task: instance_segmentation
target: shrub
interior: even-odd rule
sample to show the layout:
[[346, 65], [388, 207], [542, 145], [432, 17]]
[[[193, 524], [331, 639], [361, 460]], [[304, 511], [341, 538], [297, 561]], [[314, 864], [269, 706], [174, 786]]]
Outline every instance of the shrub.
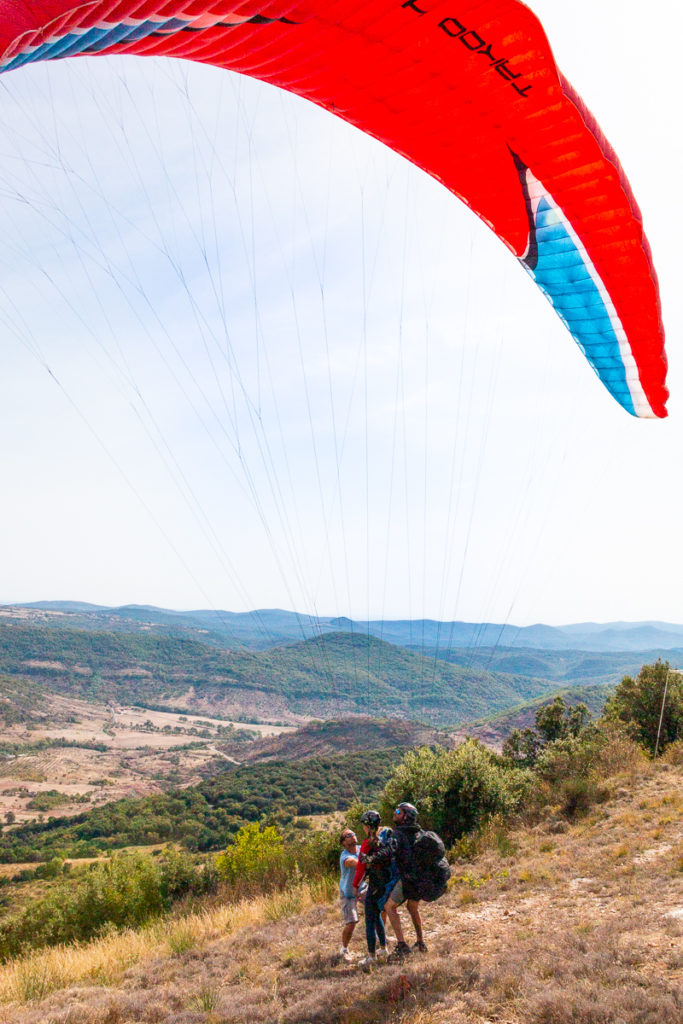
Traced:
[[418, 807], [420, 824], [437, 831], [449, 846], [465, 834], [479, 827], [490, 817], [497, 814], [508, 815], [519, 807], [529, 780], [528, 773], [516, 767], [505, 766], [496, 756], [477, 741], [469, 739], [454, 750], [424, 748], [408, 753], [403, 762], [395, 768], [382, 796], [382, 813], [390, 819], [397, 804], [406, 800]]
[[603, 718], [598, 724], [598, 729], [603, 741], [598, 754], [599, 769], [605, 777], [610, 777], [622, 772], [626, 772], [631, 775], [635, 774], [647, 764], [647, 757], [643, 749], [628, 733], [622, 723], [610, 721]]
[[540, 778], [555, 784], [571, 776], [587, 777], [600, 763], [600, 751], [604, 743], [604, 736], [596, 730], [592, 730], [581, 737], [568, 737], [549, 744], [540, 754], [535, 767], [536, 773]]
[[60, 881], [48, 896], [32, 902], [18, 915], [4, 920], [0, 926], [0, 960], [29, 948], [91, 938], [109, 925], [120, 927], [139, 925], [164, 908], [161, 870], [150, 857], [140, 853], [118, 854], [108, 862], [94, 865], [76, 881]]
[[27, 805], [29, 809], [45, 812], [69, 802], [69, 797], [55, 789], [39, 793], [29, 801]]
[[232, 844], [216, 858], [216, 866], [219, 876], [233, 887], [237, 885], [244, 889], [261, 888], [269, 881], [273, 883], [286, 874], [285, 854], [283, 838], [274, 826], [267, 826], [262, 829], [256, 821], [242, 827], [238, 832]]
[[623, 750], [613, 735], [597, 727], [589, 727], [577, 736], [568, 736], [547, 745], [540, 753], [534, 769], [535, 783], [530, 793], [527, 809], [533, 811], [545, 805], [557, 806], [566, 817], [571, 818], [586, 812], [592, 805], [607, 798], [609, 791], [604, 782], [607, 773], [604, 766], [625, 753], [628, 745]]
[[666, 748], [662, 758], [663, 761], [668, 764], [674, 766], [678, 766], [683, 765], [683, 738], [675, 741]]
[[[110, 927], [119, 928], [138, 926], [169, 908], [174, 900], [191, 895], [199, 895], [212, 891], [218, 881], [213, 861], [195, 863], [187, 853], [170, 848], [157, 858], [139, 852], [115, 854], [109, 862], [95, 864], [83, 873], [68, 881], [60, 880], [48, 895], [29, 904], [19, 913], [3, 920], [0, 926], [0, 959], [4, 959], [31, 948], [90, 939]], [[40, 867], [50, 872], [39, 877], [52, 877], [61, 870], [61, 862], [56, 860]]]
[[216, 868], [219, 878], [230, 887], [232, 898], [284, 888], [289, 882], [309, 878], [322, 879], [338, 871], [339, 846], [337, 832], [318, 832], [299, 838], [286, 844], [282, 836], [274, 826], [260, 826], [256, 823], [250, 823], [239, 830], [233, 843], [216, 858]]
[[165, 849], [160, 861], [162, 894], [166, 907], [172, 902], [188, 895], [198, 896], [215, 891], [218, 883], [218, 874], [214, 858], [211, 857], [199, 862], [185, 851], [172, 846]]
[[56, 878], [64, 872], [64, 860], [56, 857], [43, 864], [38, 865], [33, 873], [35, 878], [46, 879], [52, 879]]

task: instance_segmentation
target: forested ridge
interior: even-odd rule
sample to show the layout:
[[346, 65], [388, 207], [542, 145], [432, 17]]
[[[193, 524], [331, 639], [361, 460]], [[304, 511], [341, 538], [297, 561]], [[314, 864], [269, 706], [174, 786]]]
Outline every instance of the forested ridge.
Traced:
[[6, 831], [0, 835], [0, 862], [19, 863], [45, 860], [54, 857], [88, 857], [105, 850], [171, 841], [179, 842], [191, 850], [214, 850], [222, 848], [245, 822], [258, 821], [265, 817], [286, 825], [299, 817], [342, 810], [357, 799], [368, 801], [377, 797], [393, 768], [406, 753], [405, 746], [379, 750], [294, 761], [283, 760], [237, 767], [196, 786], [138, 799], [126, 799], [108, 803], [79, 816], [66, 819], [56, 818]]
[[34, 625], [1, 623], [0, 628], [0, 672], [44, 684], [50, 690], [70, 696], [122, 702], [169, 704], [191, 688], [210, 699], [213, 694], [218, 700], [236, 691], [258, 693], [261, 700], [275, 699], [297, 713], [328, 716], [340, 711], [380, 715], [389, 713], [446, 724], [470, 720], [549, 692], [554, 686], [548, 680], [452, 665], [387, 643], [376, 638], [341, 632], [257, 653], [227, 651], [183, 637], [161, 636], [151, 633], [114, 633], [50, 628]]

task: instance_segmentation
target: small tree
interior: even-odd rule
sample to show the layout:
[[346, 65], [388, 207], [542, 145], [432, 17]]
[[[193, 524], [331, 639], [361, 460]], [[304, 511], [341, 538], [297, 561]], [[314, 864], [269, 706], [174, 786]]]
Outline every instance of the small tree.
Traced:
[[654, 665], [644, 665], [636, 678], [625, 676], [605, 705], [604, 715], [607, 720], [619, 721], [625, 724], [632, 736], [652, 754], [656, 752], [658, 735], [660, 751], [683, 735], [683, 678], [679, 672], [671, 669], [669, 663], [658, 659]]
[[536, 728], [545, 744], [561, 739], [578, 736], [587, 723], [590, 716], [586, 705], [582, 703], [575, 705], [566, 705], [562, 697], [557, 695], [552, 703], [539, 708], [535, 715]]
[[503, 755], [515, 763], [529, 766], [535, 765], [541, 751], [550, 744], [579, 735], [587, 725], [590, 715], [585, 704], [567, 705], [561, 696], [557, 696], [551, 703], [544, 705], [537, 710], [535, 716], [535, 729], [513, 730], [503, 745]]

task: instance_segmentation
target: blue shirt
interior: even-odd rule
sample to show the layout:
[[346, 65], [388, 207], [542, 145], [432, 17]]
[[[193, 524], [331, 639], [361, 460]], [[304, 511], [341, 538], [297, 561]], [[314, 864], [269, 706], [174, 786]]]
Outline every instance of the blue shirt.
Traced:
[[360, 851], [360, 846], [355, 846], [355, 852], [344, 849], [341, 854], [340, 859], [340, 869], [341, 873], [339, 886], [340, 894], [345, 897], [349, 898], [354, 897], [353, 884], [357, 863], [347, 866], [346, 862], [350, 859], [357, 861], [358, 855]]

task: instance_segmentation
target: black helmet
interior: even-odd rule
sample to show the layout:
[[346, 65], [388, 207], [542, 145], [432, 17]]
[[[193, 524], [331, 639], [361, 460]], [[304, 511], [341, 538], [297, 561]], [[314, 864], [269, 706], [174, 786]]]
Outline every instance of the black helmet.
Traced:
[[381, 822], [380, 814], [374, 810], [368, 810], [363, 813], [361, 817], [361, 823], [366, 825], [373, 829], [378, 828]]
[[418, 816], [418, 812], [415, 806], [407, 802], [401, 802], [396, 809], [396, 815], [402, 812], [404, 816], [404, 821], [409, 824], [414, 824], [416, 821]]

